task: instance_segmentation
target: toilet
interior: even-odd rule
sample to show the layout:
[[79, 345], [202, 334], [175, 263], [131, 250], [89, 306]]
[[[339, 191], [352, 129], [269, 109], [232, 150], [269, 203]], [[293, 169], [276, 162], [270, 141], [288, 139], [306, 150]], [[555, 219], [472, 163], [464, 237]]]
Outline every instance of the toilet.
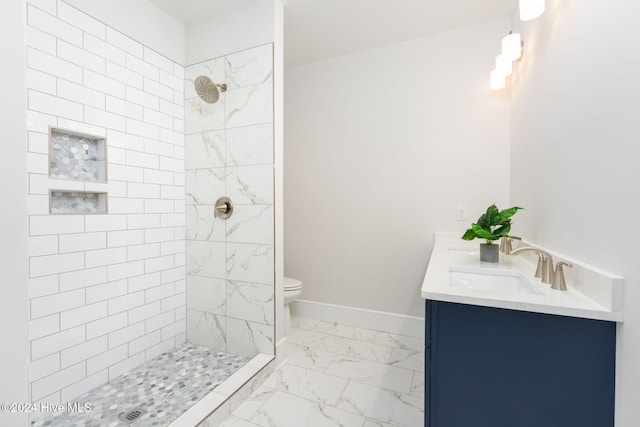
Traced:
[[285, 335], [289, 335], [291, 331], [291, 320], [290, 309], [289, 304], [298, 298], [301, 293], [302, 289], [302, 281], [293, 278], [284, 277], [284, 317]]

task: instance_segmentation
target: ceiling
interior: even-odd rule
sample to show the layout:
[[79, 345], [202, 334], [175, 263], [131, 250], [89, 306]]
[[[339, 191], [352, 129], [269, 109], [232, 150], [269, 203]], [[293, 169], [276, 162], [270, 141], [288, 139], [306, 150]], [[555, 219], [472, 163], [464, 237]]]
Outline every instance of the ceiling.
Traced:
[[[485, 21], [510, 16], [516, 0], [283, 0], [285, 7], [285, 62], [287, 66], [301, 65], [409, 39], [476, 24]], [[219, 16], [236, 7], [240, 7], [258, 0], [149, 0], [185, 25], [215, 16]]]

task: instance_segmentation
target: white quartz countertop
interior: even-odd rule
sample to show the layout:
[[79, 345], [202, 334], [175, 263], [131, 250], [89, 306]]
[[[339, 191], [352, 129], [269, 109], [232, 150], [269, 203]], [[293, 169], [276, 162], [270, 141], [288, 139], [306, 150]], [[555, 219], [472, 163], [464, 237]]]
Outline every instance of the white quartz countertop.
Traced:
[[[461, 239], [461, 233], [436, 233], [434, 248], [430, 259], [421, 290], [422, 297], [426, 299], [524, 311], [621, 322], [623, 318], [622, 303], [623, 279], [575, 260], [552, 253], [554, 260], [567, 260], [575, 264], [573, 269], [566, 269], [568, 291], [553, 290], [534, 276], [536, 265], [522, 256], [506, 256], [500, 253], [500, 263], [488, 263], [479, 261], [479, 240], [465, 241]], [[515, 273], [529, 282], [541, 294], [528, 294], [472, 289], [451, 286], [449, 275], [450, 271], [498, 274]]]

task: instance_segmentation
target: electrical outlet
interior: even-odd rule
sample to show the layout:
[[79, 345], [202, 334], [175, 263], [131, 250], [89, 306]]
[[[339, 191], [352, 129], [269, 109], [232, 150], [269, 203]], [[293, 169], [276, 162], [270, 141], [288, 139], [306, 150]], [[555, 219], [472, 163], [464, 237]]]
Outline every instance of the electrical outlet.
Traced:
[[460, 205], [456, 207], [456, 220], [459, 221], [466, 221], [467, 219], [467, 212], [466, 214], [467, 209], [466, 206], [460, 206]]

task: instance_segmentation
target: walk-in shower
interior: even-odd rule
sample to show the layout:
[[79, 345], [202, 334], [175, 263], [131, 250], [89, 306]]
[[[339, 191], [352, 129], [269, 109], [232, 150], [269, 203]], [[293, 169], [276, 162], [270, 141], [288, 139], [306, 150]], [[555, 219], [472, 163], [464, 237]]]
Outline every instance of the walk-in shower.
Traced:
[[[182, 263], [159, 242], [157, 248], [168, 251], [159, 263], [171, 260], [181, 271], [182, 277], [152, 271], [153, 263], [144, 264], [146, 275], [129, 278], [123, 290], [141, 292], [152, 311], [157, 305], [158, 315], [143, 318], [145, 307], [124, 311], [121, 317], [135, 323], [121, 330], [138, 335], [131, 344], [120, 345], [124, 332], [117, 330], [103, 340], [115, 348], [104, 356], [96, 356], [106, 364], [112, 353], [119, 351], [133, 356], [157, 335], [158, 340], [171, 333], [179, 334], [174, 346], [166, 345], [152, 358], [142, 359], [106, 382], [97, 380], [90, 391], [69, 398], [74, 408], [89, 404], [90, 412], [66, 411], [48, 414], [33, 421], [32, 427], [79, 425], [124, 425], [141, 426], [196, 425], [207, 418], [215, 425], [221, 415], [211, 412], [222, 405], [229, 407], [238, 387], [251, 387], [262, 382], [273, 368], [270, 364], [275, 354], [275, 315], [273, 131], [272, 43], [185, 67], [184, 73], [184, 150], [176, 149], [177, 157], [184, 156], [184, 171], [171, 176], [172, 184], [184, 183], [184, 203], [177, 194], [172, 202], [173, 213], [160, 219], [170, 221], [183, 214], [185, 228], [172, 230], [172, 239], [182, 239], [185, 256]], [[182, 301], [154, 303], [155, 294], [145, 282], [151, 278], [178, 283], [170, 288], [182, 293]], [[178, 326], [168, 325], [165, 317], [177, 321]], [[228, 83], [215, 84], [214, 79]], [[96, 364], [88, 363], [89, 371]]]

